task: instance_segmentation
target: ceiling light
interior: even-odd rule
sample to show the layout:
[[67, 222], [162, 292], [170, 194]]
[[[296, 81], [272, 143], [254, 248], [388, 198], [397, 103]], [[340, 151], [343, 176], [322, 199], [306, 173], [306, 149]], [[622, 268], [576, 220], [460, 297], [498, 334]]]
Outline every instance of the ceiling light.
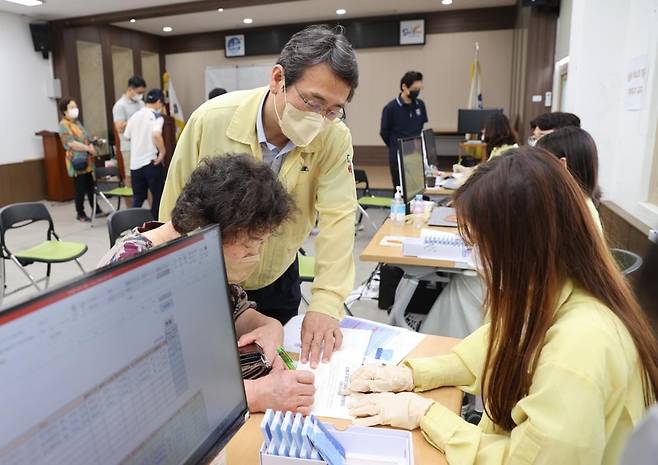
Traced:
[[218, 8], [217, 12], [218, 11], [219, 12], [223, 12], [224, 10], [224, 8]]
[[337, 15], [345, 15], [347, 12], [347, 10], [342, 8], [341, 9], [337, 9], [336, 12]]
[[44, 4], [44, 0], [6, 0], [6, 1], [24, 6], [40, 6]]
[[169, 26], [166, 26], [162, 28], [162, 31], [165, 32], [172, 32], [173, 30], [173, 28]]
[[130, 21], [130, 23], [135, 23], [136, 21], [136, 19], [135, 18], [131, 18]]
[[244, 18], [242, 23], [249, 24], [253, 23], [253, 19], [251, 18]]
[[444, 5], [451, 5], [453, 2], [453, 0], [442, 0], [441, 4], [442, 3]]

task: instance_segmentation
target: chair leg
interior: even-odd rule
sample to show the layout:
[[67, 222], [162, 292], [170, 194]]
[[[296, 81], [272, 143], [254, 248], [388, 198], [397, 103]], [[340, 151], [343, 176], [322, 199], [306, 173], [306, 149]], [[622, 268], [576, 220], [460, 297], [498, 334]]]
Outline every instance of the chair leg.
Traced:
[[2, 303], [5, 293], [5, 288], [6, 287], [5, 280], [5, 261], [4, 257], [0, 256], [0, 305], [1, 307]]
[[346, 303], [343, 303], [344, 308], [347, 315], [350, 316], [354, 316], [350, 309], [347, 305]]
[[93, 199], [92, 212], [90, 225], [93, 229], [93, 224], [96, 216], [97, 200], [98, 195], [101, 193], [97, 190], [95, 190]]
[[45, 280], [45, 288], [48, 288], [49, 286], [50, 277], [51, 273], [51, 263], [47, 263], [47, 270]]
[[[116, 210], [112, 204], [104, 193], [100, 192], [99, 195], [108, 206], [112, 212], [115, 212]], [[119, 199], [120, 202], [120, 197], [118, 197]]]
[[84, 268], [82, 266], [78, 259], [76, 257], [75, 261], [78, 266], [84, 275], [85, 271], [86, 272]]
[[373, 229], [376, 233], [378, 231], [378, 227], [377, 226], [370, 217], [367, 213], [365, 209], [360, 205], [358, 205], [359, 210], [361, 214], [367, 218]]
[[36, 281], [24, 267], [17, 258], [13, 255], [10, 255], [11, 259], [25, 275], [30, 281], [33, 286], [38, 290], [41, 290]]

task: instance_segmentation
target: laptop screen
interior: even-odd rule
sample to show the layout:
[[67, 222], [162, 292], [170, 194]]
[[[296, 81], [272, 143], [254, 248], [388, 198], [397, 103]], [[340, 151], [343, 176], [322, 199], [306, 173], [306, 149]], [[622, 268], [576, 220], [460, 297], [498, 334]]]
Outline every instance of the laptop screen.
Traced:
[[147, 464], [173, 465], [197, 463], [212, 449], [223, 447], [244, 422], [247, 409], [225, 276], [219, 229], [212, 227], [173, 242], [126, 261], [96, 271], [0, 313], [0, 435], [0, 464], [84, 465]]

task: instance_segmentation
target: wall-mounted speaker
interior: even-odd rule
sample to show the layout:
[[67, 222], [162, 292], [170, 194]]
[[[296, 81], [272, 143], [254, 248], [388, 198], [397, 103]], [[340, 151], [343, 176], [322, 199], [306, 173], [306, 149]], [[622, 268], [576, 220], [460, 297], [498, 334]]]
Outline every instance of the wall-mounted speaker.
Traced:
[[51, 50], [49, 31], [48, 25], [43, 23], [34, 23], [29, 25], [33, 43], [35, 51], [41, 52], [44, 59], [48, 59], [49, 53]]

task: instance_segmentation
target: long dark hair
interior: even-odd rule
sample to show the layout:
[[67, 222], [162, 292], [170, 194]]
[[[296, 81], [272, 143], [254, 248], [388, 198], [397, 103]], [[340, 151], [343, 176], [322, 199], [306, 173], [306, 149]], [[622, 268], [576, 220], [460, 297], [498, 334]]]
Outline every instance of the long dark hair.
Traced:
[[507, 117], [502, 113], [494, 113], [485, 120], [484, 129], [484, 139], [487, 144], [487, 157], [489, 157], [493, 149], [505, 145], [512, 145], [518, 143], [518, 138]]
[[596, 143], [588, 132], [578, 127], [571, 126], [557, 129], [538, 140], [537, 147], [543, 148], [557, 157], [566, 159], [568, 169], [582, 188], [598, 207], [600, 201], [601, 193], [598, 184], [598, 155]]
[[501, 428], [510, 431], [516, 426], [511, 416], [512, 408], [528, 394], [547, 332], [553, 323], [556, 301], [564, 284], [568, 279], [607, 306], [623, 323], [635, 344], [643, 370], [643, 386], [646, 405], [651, 405], [658, 391], [658, 345], [649, 325], [589, 213], [582, 191], [556, 158], [548, 156], [542, 150], [530, 147], [513, 149], [479, 167], [456, 193], [454, 202], [460, 222], [460, 232], [466, 241], [478, 246], [483, 266], [482, 274], [487, 288], [485, 306], [489, 311], [491, 323], [482, 387], [487, 415]]

